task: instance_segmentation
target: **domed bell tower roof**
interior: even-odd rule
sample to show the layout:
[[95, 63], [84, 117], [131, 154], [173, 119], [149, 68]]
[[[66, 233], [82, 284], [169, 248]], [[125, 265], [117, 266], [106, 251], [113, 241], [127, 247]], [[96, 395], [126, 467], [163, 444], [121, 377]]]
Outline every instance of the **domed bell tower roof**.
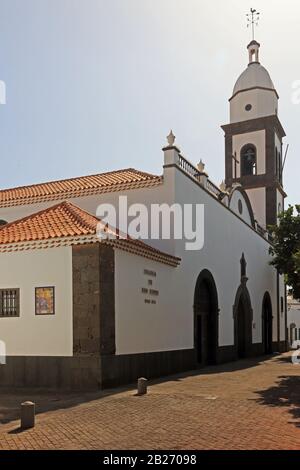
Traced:
[[249, 55], [249, 62], [248, 66], [242, 73], [239, 77], [235, 84], [233, 91], [233, 96], [240, 92], [249, 90], [257, 88], [274, 91], [277, 94], [275, 87], [272, 81], [269, 73], [266, 68], [261, 65], [259, 61], [259, 55], [260, 45], [257, 41], [253, 40], [247, 47]]

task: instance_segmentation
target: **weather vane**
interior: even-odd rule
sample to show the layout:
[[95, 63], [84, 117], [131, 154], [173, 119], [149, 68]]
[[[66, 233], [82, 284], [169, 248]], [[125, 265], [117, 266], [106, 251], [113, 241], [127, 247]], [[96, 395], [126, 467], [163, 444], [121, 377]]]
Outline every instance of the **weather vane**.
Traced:
[[260, 13], [256, 10], [252, 8], [251, 7], [250, 11], [251, 12], [246, 15], [247, 17], [247, 27], [251, 27], [252, 29], [252, 38], [254, 41], [255, 37], [255, 26], [258, 26], [259, 21], [260, 17]]

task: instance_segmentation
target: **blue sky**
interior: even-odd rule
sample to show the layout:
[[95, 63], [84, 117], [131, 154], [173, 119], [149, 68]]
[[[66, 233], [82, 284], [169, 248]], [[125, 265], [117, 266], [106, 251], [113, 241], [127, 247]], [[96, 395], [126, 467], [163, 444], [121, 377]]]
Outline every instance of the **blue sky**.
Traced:
[[160, 174], [162, 170], [162, 148], [165, 144], [165, 137], [172, 127], [184, 155], [195, 163], [203, 159], [210, 177], [219, 184], [224, 176], [224, 138], [220, 125], [229, 122], [228, 101], [235, 81], [248, 62], [246, 47], [251, 35], [246, 26], [245, 14], [252, 5], [260, 10], [262, 17], [256, 38], [261, 42], [261, 61], [268, 69], [280, 95], [279, 116], [286, 130], [290, 147], [285, 173], [285, 186], [291, 203], [300, 202], [299, 194], [300, 150], [299, 134], [300, 106], [292, 103], [292, 83], [300, 78], [300, 56], [298, 48], [300, 5], [298, 0], [275, 1], [261, 0], [255, 5], [245, 0], [213, 0], [209, 2], [198, 0], [0, 0], [0, 77], [7, 85], [7, 104], [0, 107], [0, 184], [1, 188], [106, 171], [120, 168], [133, 167]]

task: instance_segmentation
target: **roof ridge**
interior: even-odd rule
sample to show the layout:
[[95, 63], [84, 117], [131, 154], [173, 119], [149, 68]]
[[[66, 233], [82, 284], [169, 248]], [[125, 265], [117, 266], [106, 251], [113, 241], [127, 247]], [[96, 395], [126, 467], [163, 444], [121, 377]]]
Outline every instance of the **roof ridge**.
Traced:
[[68, 201], [64, 201], [62, 204], [67, 207], [70, 213], [80, 220], [81, 223], [86, 226], [93, 230], [96, 230], [95, 226], [83, 217], [87, 216], [92, 219], [97, 224], [102, 221], [101, 220], [89, 212], [74, 204]]
[[[47, 208], [41, 209], [41, 210], [15, 220], [8, 223], [0, 226], [0, 230], [9, 228], [10, 226], [15, 225], [26, 222], [28, 220], [38, 217], [43, 214], [53, 211], [59, 207], [66, 207], [73, 215], [81, 220], [85, 225], [89, 225], [89, 223], [83, 219], [83, 218], [79, 213], [84, 213], [95, 220], [95, 222], [99, 222], [101, 220], [87, 211], [72, 203], [68, 201], [63, 201], [58, 203]], [[76, 211], [80, 212], [76, 214]]]
[[26, 185], [22, 185], [14, 187], [10, 187], [2, 189], [0, 189], [0, 194], [8, 191], [12, 191], [20, 189], [31, 188], [37, 187], [43, 185], [53, 184], [57, 183], [61, 183], [78, 180], [85, 178], [89, 178], [101, 176], [112, 175], [116, 173], [121, 173], [129, 171], [140, 174], [150, 177], [155, 177], [159, 178], [160, 176], [149, 173], [132, 168], [124, 168], [122, 169], [109, 171], [107, 172], [91, 174], [61, 179], [52, 180], [38, 183], [34, 183]]
[[69, 203], [67, 202], [69, 201], [64, 201], [56, 204], [47, 208], [41, 209], [41, 210], [15, 220], [8, 223], [0, 226], [0, 231], [5, 228], [6, 229], [15, 224], [17, 224], [25, 222], [25, 221], [33, 218], [40, 215], [40, 214], [48, 212], [56, 208], [61, 205]]
[[[107, 244], [112, 244], [119, 248], [139, 255], [144, 256], [146, 251], [151, 258], [160, 261], [164, 259], [166, 262], [174, 266], [179, 264], [180, 259], [172, 255], [152, 246], [145, 240], [130, 237], [128, 233], [120, 232], [119, 228], [110, 226], [97, 217], [80, 207], [68, 201], [63, 201], [54, 205], [9, 223], [0, 228], [0, 252], [10, 252], [10, 248], [5, 249], [5, 246], [21, 243], [20, 250], [24, 250], [24, 243], [47, 243], [51, 240], [55, 240], [85, 236], [92, 236], [94, 240], [97, 233], [98, 223], [103, 223], [105, 232], [107, 227], [108, 239], [104, 238], [103, 242]], [[113, 239], [109, 236], [110, 233], [114, 235]]]

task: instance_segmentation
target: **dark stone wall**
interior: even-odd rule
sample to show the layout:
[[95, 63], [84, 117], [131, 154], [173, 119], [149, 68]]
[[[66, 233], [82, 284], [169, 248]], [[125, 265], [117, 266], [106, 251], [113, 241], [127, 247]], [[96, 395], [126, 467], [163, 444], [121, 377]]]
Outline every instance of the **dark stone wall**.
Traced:
[[218, 348], [217, 357], [217, 362], [218, 364], [222, 364], [235, 361], [237, 358], [237, 353], [236, 349], [234, 345], [231, 345], [227, 346], [221, 346]]
[[[229, 346], [222, 346], [218, 348], [218, 358], [217, 363], [220, 364], [224, 364], [229, 362], [233, 362], [237, 360], [238, 360], [238, 353], [237, 348], [234, 344]], [[255, 357], [264, 355], [264, 347], [263, 343], [252, 343], [249, 349], [247, 354], [247, 358]]]
[[83, 355], [85, 356], [69, 357], [7, 356], [6, 364], [0, 366], [0, 387], [21, 387], [38, 388], [82, 390], [92, 390], [97, 389], [101, 386], [100, 378], [100, 360], [99, 355]]
[[77, 370], [77, 362], [73, 363], [72, 374], [79, 375], [84, 384], [86, 374], [86, 383], [96, 386], [102, 386], [102, 375], [101, 358], [106, 355], [115, 353], [115, 291], [114, 287], [115, 269], [115, 262], [114, 251], [111, 246], [95, 244], [73, 246], [73, 346], [74, 356], [81, 359], [81, 363], [85, 359], [86, 368], [85, 372]]
[[100, 317], [100, 347], [101, 355], [114, 354], [116, 349], [115, 338], [115, 257], [113, 248], [104, 245], [100, 245], [99, 250], [99, 258], [100, 262], [99, 267], [100, 295], [99, 299]]
[[102, 357], [102, 384], [104, 388], [112, 387], [135, 382], [139, 377], [143, 377], [150, 379], [161, 377], [181, 372], [197, 369], [196, 356], [194, 349], [185, 350], [169, 351], [149, 353], [124, 355], [108, 355]]
[[73, 281], [73, 351], [74, 355], [90, 353], [100, 353], [100, 260], [99, 243], [86, 245], [77, 245], [72, 247]]
[[263, 130], [268, 128], [275, 129], [280, 138], [282, 138], [286, 135], [277, 115], [272, 115], [244, 121], [236, 122], [221, 126], [225, 133], [225, 134], [234, 135], [245, 133], [249, 133], [255, 131]]
[[265, 348], [263, 343], [253, 343], [252, 346], [252, 355], [253, 357], [258, 356], [263, 356]]
[[288, 351], [290, 349], [286, 341], [282, 341], [278, 342], [279, 341], [274, 341], [272, 347], [274, 352], [278, 352], [282, 353]]

